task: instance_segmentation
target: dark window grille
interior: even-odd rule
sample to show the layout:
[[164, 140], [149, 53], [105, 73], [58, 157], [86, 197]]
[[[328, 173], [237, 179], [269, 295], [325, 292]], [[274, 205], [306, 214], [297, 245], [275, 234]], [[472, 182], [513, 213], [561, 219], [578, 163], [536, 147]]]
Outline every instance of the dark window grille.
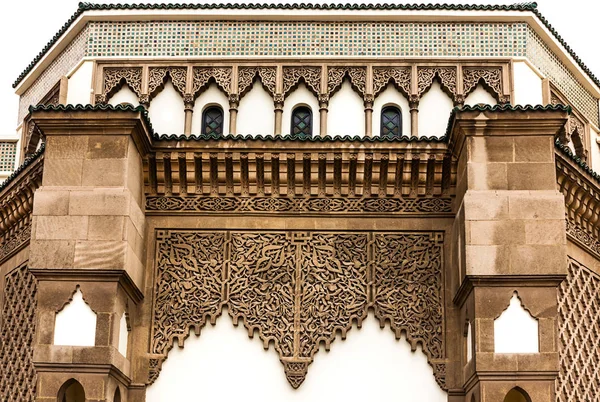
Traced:
[[291, 126], [290, 134], [298, 136], [308, 138], [312, 137], [312, 114], [310, 108], [301, 106], [294, 109], [292, 113]]
[[402, 116], [399, 108], [394, 106], [387, 106], [382, 109], [381, 116], [381, 128], [380, 132], [381, 136], [396, 137], [402, 136]]
[[202, 120], [202, 126], [201, 130], [202, 134], [207, 135], [223, 135], [223, 124], [224, 120], [223, 113], [222, 109], [220, 107], [212, 106], [205, 109], [203, 113]]

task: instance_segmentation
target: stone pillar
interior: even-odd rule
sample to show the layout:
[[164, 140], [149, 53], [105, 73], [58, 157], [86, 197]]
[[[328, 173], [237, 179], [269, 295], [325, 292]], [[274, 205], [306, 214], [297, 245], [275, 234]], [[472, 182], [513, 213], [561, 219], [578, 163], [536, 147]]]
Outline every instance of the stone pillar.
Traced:
[[419, 95], [411, 95], [409, 98], [409, 105], [411, 120], [411, 136], [418, 137], [418, 115]]
[[193, 115], [194, 103], [195, 103], [193, 94], [184, 94], [184, 111], [185, 115], [184, 126], [184, 134], [189, 136], [192, 131], [192, 119]]
[[[136, 306], [142, 299], [145, 253], [144, 247], [145, 227], [142, 156], [149, 150], [149, 135], [141, 112], [132, 108], [128, 110], [98, 110], [71, 108], [66, 111], [42, 110], [32, 112], [32, 119], [47, 138], [42, 186], [34, 195], [34, 202], [29, 267], [38, 279], [38, 328], [34, 350], [34, 364], [38, 373], [37, 401], [55, 401], [62, 384], [72, 378], [81, 383], [89, 402], [112, 400], [117, 385], [125, 398], [131, 384], [142, 380], [136, 377], [132, 349], [136, 320]], [[96, 315], [95, 340], [92, 346], [54, 345], [55, 317], [69, 302], [78, 287], [86, 303]], [[124, 313], [134, 331], [128, 333], [128, 351], [123, 355], [119, 349], [119, 334]]]
[[[229, 113], [230, 111], [229, 120], [229, 134], [233, 135], [237, 134], [237, 116], [239, 104], [239, 94], [229, 94]], [[222, 134], [227, 134], [226, 132]]]
[[373, 110], [374, 96], [371, 94], [366, 94], [364, 97], [365, 124], [365, 137], [373, 137], [373, 129], [372, 125], [373, 117]]
[[328, 125], [327, 121], [328, 113], [329, 94], [320, 94], [318, 99], [319, 101], [320, 125], [320, 133], [319, 133], [321, 137], [325, 137], [327, 134], [327, 129]]
[[[530, 107], [522, 111], [487, 107], [480, 110], [464, 109], [456, 113], [451, 132], [450, 147], [457, 160], [457, 216], [454, 226], [455, 303], [460, 310], [464, 330], [457, 338], [464, 341], [453, 346], [455, 354], [462, 356], [462, 387], [465, 391], [464, 401], [502, 401], [511, 389], [516, 388], [537, 402], [553, 402], [555, 382], [558, 373], [557, 288], [566, 274], [565, 206], [562, 194], [557, 191], [554, 155], [554, 138], [567, 121], [567, 112], [561, 109], [535, 110]], [[496, 320], [506, 311], [514, 295], [517, 311], [526, 311], [527, 322], [537, 322], [537, 332], [517, 323], [509, 327], [509, 333], [519, 340], [508, 348], [499, 345], [511, 336], [500, 336], [501, 322]], [[529, 336], [534, 340], [529, 350], [518, 350]]]
[[281, 135], [282, 131], [282, 120], [284, 101], [284, 96], [281, 94], [275, 94], [274, 99], [274, 110], [275, 116], [274, 135]]

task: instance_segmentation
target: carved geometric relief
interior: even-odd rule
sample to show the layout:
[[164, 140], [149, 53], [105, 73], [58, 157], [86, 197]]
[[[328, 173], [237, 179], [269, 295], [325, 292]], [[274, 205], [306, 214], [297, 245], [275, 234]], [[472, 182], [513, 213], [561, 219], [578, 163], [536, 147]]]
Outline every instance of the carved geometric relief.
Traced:
[[559, 374], [556, 384], [557, 402], [584, 401], [599, 401], [600, 377], [599, 363], [600, 359], [600, 276], [586, 267], [569, 257], [567, 278], [562, 283], [559, 289], [559, 303], [558, 307], [559, 327]]
[[383, 91], [390, 81], [392, 79], [398, 89], [399, 88], [407, 98], [411, 92], [411, 69], [408, 67], [373, 67], [373, 94], [376, 96]]
[[284, 67], [283, 72], [283, 94], [287, 95], [290, 91], [299, 81], [302, 78], [305, 82], [310, 90], [317, 96], [321, 93], [321, 67]]
[[332, 96], [341, 86], [344, 78], [347, 74], [353, 87], [358, 91], [360, 95], [364, 96], [366, 89], [366, 68], [362, 67], [331, 67], [327, 69], [328, 79], [328, 95]]
[[228, 95], [231, 93], [231, 87], [232, 69], [229, 67], [194, 67], [193, 69], [192, 94], [197, 95], [202, 89], [206, 87], [212, 77], [219, 87]]
[[463, 94], [465, 97], [475, 89], [480, 81], [483, 81], [485, 85], [493, 91], [497, 100], [499, 100], [502, 96], [502, 70], [501, 66], [496, 68], [463, 68]]
[[37, 377], [33, 363], [33, 345], [36, 332], [37, 281], [25, 265], [14, 270], [5, 277], [4, 296], [4, 303], [2, 313], [3, 319], [0, 334], [0, 400], [7, 402], [31, 402], [35, 401]]
[[275, 95], [276, 89], [276, 81], [277, 71], [276, 67], [240, 67], [238, 71], [238, 91], [240, 98], [244, 95], [251, 89], [253, 81], [257, 74], [260, 78], [262, 84], [272, 97]]
[[420, 342], [440, 386], [445, 387], [445, 357], [443, 349], [443, 298], [441, 294], [441, 234], [427, 234], [319, 232], [211, 232], [172, 230], [158, 232], [157, 247], [152, 352], [157, 358], [152, 358], [149, 383], [157, 378], [162, 362], [175, 339], [181, 347], [191, 328], [198, 334], [209, 318], [213, 324], [225, 304], [235, 324], [241, 321], [251, 337], [257, 332], [266, 349], [273, 344], [283, 365], [288, 380], [295, 389], [303, 382], [308, 368], [322, 342], [327, 350], [339, 331], [344, 337], [354, 322], [360, 323], [366, 316], [369, 307], [375, 306], [377, 316], [381, 321], [390, 320], [397, 337], [403, 329], [414, 350]]
[[455, 67], [419, 67], [417, 71], [418, 81], [417, 83], [418, 87], [418, 95], [421, 96], [432, 84], [435, 77], [438, 76], [440, 80], [443, 89], [448, 92], [451, 96], [455, 96], [456, 94], [457, 71]]
[[111, 67], [103, 69], [104, 75], [103, 93], [98, 96], [97, 102], [106, 102], [120, 88], [122, 84], [126, 84], [138, 97], [141, 95], [142, 87], [142, 67]]

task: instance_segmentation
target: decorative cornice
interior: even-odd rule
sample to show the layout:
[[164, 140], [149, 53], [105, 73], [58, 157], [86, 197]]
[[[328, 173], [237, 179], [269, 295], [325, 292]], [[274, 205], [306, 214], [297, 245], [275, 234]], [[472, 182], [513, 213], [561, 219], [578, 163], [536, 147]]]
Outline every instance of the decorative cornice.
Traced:
[[229, 134], [225, 135], [217, 135], [213, 134], [205, 135], [160, 134], [162, 135], [154, 135], [154, 139], [162, 141], [244, 141], [287, 142], [312, 142], [316, 143], [339, 142], [379, 143], [396, 143], [400, 142], [419, 143], [442, 143], [446, 141], [446, 137], [437, 137], [433, 136], [429, 137], [419, 137], [403, 136], [397, 137], [383, 136], [376, 136], [370, 137], [354, 135], [356, 136], [345, 135], [341, 136], [333, 136], [327, 135], [322, 137], [318, 136], [309, 137], [296, 135], [253, 135], [249, 134], [245, 135], [241, 134], [233, 135]]

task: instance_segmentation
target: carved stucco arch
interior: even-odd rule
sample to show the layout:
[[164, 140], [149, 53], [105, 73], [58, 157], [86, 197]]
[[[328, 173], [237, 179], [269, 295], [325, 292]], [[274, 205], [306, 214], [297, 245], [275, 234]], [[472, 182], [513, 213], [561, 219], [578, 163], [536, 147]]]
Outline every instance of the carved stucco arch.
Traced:
[[238, 72], [238, 93], [240, 99], [252, 89], [254, 80], [258, 77], [263, 86], [270, 95], [274, 97], [276, 90], [277, 67], [239, 67]]
[[177, 92], [182, 96], [184, 96], [186, 91], [187, 73], [187, 67], [150, 67], [148, 73], [148, 92], [149, 100], [152, 100], [156, 95], [162, 91], [166, 82], [170, 79]]
[[398, 91], [399, 90], [408, 100], [411, 92], [411, 71], [410, 67], [373, 67], [373, 91], [374, 97], [376, 97], [383, 92], [390, 82], [392, 82]]
[[142, 94], [142, 67], [107, 67], [103, 69], [104, 78], [103, 83], [103, 89], [102, 94], [96, 94], [96, 103], [105, 103], [125, 85], [126, 85], [140, 98]]
[[438, 79], [441, 85], [442, 90], [452, 99], [456, 98], [457, 90], [456, 92], [457, 84], [457, 68], [453, 66], [446, 67], [419, 67], [417, 70], [417, 93], [419, 97], [423, 96], [431, 87], [435, 79]]
[[157, 263], [155, 269], [154, 305], [149, 384], [156, 380], [163, 362], [176, 339], [180, 347], [193, 329], [197, 335], [209, 320], [213, 325], [226, 305], [235, 325], [241, 320], [251, 338], [256, 331], [266, 347], [272, 345], [279, 355], [289, 382], [296, 389], [302, 382], [321, 343], [328, 349], [338, 333], [344, 338], [354, 323], [360, 324], [371, 308], [382, 326], [388, 322], [397, 339], [404, 333], [413, 351], [420, 345], [434, 371], [436, 381], [445, 390], [444, 302], [442, 280], [442, 234], [429, 233], [248, 232], [244, 231], [218, 232], [168, 230], [157, 232]]
[[321, 67], [283, 67], [283, 96], [285, 97], [297, 87], [301, 80], [305, 83], [310, 91], [318, 97], [321, 92]]
[[225, 95], [229, 96], [231, 93], [232, 67], [194, 67], [192, 71], [192, 89], [191, 94], [194, 100], [209, 86], [211, 82], [215, 82], [217, 86]]
[[367, 82], [366, 75], [366, 67], [329, 67], [327, 71], [328, 84], [327, 85], [327, 96], [330, 98], [340, 89], [345, 79], [348, 79], [354, 91], [364, 98], [366, 91]]
[[463, 96], [465, 98], [476, 89], [479, 84], [482, 84], [483, 88], [495, 98], [500, 103], [504, 103], [503, 92], [502, 71], [501, 67], [494, 68], [466, 67], [462, 69], [463, 79]]

